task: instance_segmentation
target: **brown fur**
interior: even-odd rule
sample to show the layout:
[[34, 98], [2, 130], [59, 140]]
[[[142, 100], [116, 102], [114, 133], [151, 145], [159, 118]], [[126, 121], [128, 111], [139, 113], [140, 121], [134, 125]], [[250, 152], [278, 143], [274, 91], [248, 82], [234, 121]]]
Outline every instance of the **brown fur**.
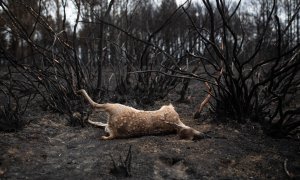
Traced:
[[93, 124], [99, 126], [105, 127], [105, 130], [108, 134], [108, 136], [102, 136], [102, 139], [107, 140], [116, 138], [120, 138], [136, 136], [155, 134], [168, 133], [173, 133], [177, 132], [181, 138], [188, 139], [192, 139], [196, 136], [202, 134], [198, 131], [185, 125], [181, 122], [178, 114], [174, 109], [173, 105], [163, 106], [158, 110], [154, 111], [148, 111], [138, 110], [134, 108], [120, 104], [104, 103], [106, 104], [99, 104], [93, 101], [88, 95], [84, 89], [78, 91], [78, 93], [84, 96], [94, 109], [107, 112], [109, 114], [109, 118], [107, 124], [99, 122], [87, 121]]

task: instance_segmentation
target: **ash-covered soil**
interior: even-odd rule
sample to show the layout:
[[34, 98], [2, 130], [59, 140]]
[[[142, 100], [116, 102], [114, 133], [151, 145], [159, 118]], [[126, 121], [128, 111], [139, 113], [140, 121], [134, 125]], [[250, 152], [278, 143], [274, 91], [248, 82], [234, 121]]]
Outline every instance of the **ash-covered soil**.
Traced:
[[[38, 106], [30, 109], [25, 117], [32, 122], [22, 130], [14, 133], [0, 133], [0, 179], [119, 179], [123, 178], [134, 179], [285, 179], [289, 178], [288, 173], [292, 176], [300, 173], [300, 144], [298, 140], [290, 139], [273, 139], [264, 135], [257, 124], [235, 125], [214, 123], [206, 112], [200, 120], [192, 120], [193, 110], [189, 104], [173, 103], [181, 117], [182, 122], [203, 132], [212, 137], [194, 141], [181, 140], [174, 134], [155, 136], [148, 136], [126, 139], [120, 139], [105, 141], [99, 139], [105, 130], [90, 126], [84, 128], [67, 126], [66, 117], [46, 111], [42, 111]], [[94, 112], [90, 117], [93, 121], [105, 121], [103, 114]], [[156, 109], [167, 102], [157, 102], [149, 109]], [[131, 161], [124, 162], [131, 145]], [[126, 170], [132, 175], [126, 178]], [[122, 165], [128, 168], [114, 168]]]

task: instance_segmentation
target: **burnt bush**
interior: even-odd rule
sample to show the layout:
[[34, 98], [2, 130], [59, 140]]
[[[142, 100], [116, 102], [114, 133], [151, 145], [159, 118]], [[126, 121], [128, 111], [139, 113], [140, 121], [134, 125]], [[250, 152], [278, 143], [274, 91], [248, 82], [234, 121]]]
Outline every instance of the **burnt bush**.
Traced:
[[[278, 18], [277, 13], [278, 1], [273, 1], [271, 6], [266, 7], [268, 12], [262, 23], [262, 27], [256, 34], [256, 39], [249, 40], [252, 34], [245, 31], [246, 25], [238, 15], [237, 10], [240, 6], [240, 2], [230, 9], [223, 0], [218, 0], [214, 6], [208, 1], [203, 1], [207, 11], [209, 19], [207, 29], [197, 26], [186, 10], [185, 11], [194, 29], [199, 35], [201, 40], [205, 46], [203, 53], [197, 51], [192, 55], [201, 59], [207, 78], [213, 89], [213, 98], [215, 102], [211, 104], [217, 119], [222, 121], [230, 119], [240, 123], [244, 123], [249, 121], [253, 121], [261, 123], [266, 133], [273, 136], [282, 137], [299, 130], [300, 120], [299, 116], [300, 110], [298, 99], [300, 95], [299, 87], [300, 83], [300, 44], [287, 39], [290, 26], [295, 19], [289, 19], [289, 22], [283, 25]], [[223, 69], [221, 76], [215, 74]], [[298, 10], [293, 13], [297, 14]]]
[[[10, 132], [14, 132], [23, 128], [28, 122], [29, 121], [25, 120], [23, 116], [25, 112], [29, 102], [30, 101], [32, 100], [32, 96], [25, 97], [19, 94], [14, 90], [15, 88], [11, 83], [12, 79], [11, 78], [11, 73], [7, 73], [9, 74], [6, 74], [0, 78], [0, 97], [1, 101], [0, 112], [0, 131]], [[7, 80], [3, 80], [3, 78], [6, 79], [8, 78], [8, 82]], [[21, 101], [24, 101], [21, 105]]]
[[[249, 12], [247, 8], [241, 8], [241, 1], [228, 2], [218, 0], [213, 3], [206, 0], [194, 4], [189, 0], [178, 6], [174, 0], [163, 1], [156, 7], [148, 1], [80, 1], [76, 0], [72, 1], [75, 8], [76, 18], [72, 25], [67, 20], [67, 1], [56, 1], [52, 4], [63, 11], [56, 11], [56, 19], [49, 15], [45, 1], [32, 1], [28, 4], [22, 0], [0, 2], [1, 11], [0, 28], [0, 62], [13, 69], [15, 75], [10, 82], [15, 89], [11, 93], [29, 98], [34, 93], [43, 100], [43, 108], [68, 115], [70, 124], [83, 126], [88, 113], [85, 109], [84, 104], [76, 95], [76, 91], [83, 88], [87, 90], [95, 101], [109, 100], [124, 103], [133, 98], [136, 103], [151, 105], [156, 100], [166, 97], [169, 92], [182, 85], [180, 101], [184, 102], [190, 79], [196, 79], [210, 84], [211, 88], [207, 97], [213, 99], [210, 107], [218, 120], [232, 120], [239, 123], [250, 121], [260, 122], [268, 134], [275, 136], [285, 136], [299, 129], [299, 74], [300, 33], [299, 28], [299, 3], [295, 1], [251, 1], [243, 5], [255, 7], [256, 13]], [[8, 111], [16, 111], [15, 107], [3, 106], [3, 115]], [[283, 15], [287, 15], [287, 19], [282, 19]], [[283, 10], [287, 14], [280, 14]], [[28, 90], [29, 94], [23, 93]]]

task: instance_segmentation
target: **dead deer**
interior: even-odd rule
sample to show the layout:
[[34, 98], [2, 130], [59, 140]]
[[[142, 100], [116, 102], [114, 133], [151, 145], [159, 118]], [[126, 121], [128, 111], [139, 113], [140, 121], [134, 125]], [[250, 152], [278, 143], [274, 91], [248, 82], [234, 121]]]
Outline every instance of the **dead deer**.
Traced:
[[189, 140], [202, 138], [202, 133], [186, 125], [181, 122], [178, 114], [175, 110], [172, 104], [163, 106], [158, 110], [154, 111], [148, 111], [140, 110], [127, 106], [120, 104], [109, 103], [101, 104], [96, 103], [92, 100], [84, 89], [77, 91], [77, 93], [83, 96], [95, 110], [104, 111], [109, 114], [108, 122], [107, 123], [88, 121], [90, 123], [97, 126], [104, 127], [107, 134], [107, 136], [102, 136], [101, 139], [105, 140], [109, 140], [117, 138], [122, 138], [138, 136], [171, 133], [175, 133], [177, 132], [180, 138]]

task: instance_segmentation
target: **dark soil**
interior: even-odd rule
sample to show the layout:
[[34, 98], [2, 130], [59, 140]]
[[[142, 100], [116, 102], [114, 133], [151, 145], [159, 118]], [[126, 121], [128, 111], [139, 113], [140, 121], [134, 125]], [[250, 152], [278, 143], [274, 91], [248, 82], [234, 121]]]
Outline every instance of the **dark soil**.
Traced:
[[[13, 133], [0, 133], [0, 177], [4, 179], [117, 179], [126, 177], [125, 168], [114, 168], [113, 160], [116, 166], [125, 161], [130, 146], [132, 146], [130, 167], [131, 171], [131, 179], [287, 179], [288, 177], [284, 169], [284, 161], [287, 160], [286, 165], [288, 172], [299, 175], [300, 159], [299, 141], [288, 139], [273, 139], [264, 135], [258, 125], [251, 124], [236, 126], [213, 123], [210, 118], [199, 120], [191, 120], [192, 112], [189, 105], [174, 103], [177, 110], [182, 116], [182, 122], [208, 134], [211, 138], [194, 141], [180, 140], [176, 135], [146, 136], [135, 138], [105, 141], [98, 139], [104, 134], [104, 130], [90, 126], [84, 128], [78, 127], [72, 127], [66, 124], [66, 117], [48, 112], [41, 111], [38, 107], [32, 110], [28, 117], [32, 122], [21, 131]], [[94, 120], [103, 120], [102, 114], [94, 113], [90, 118]], [[165, 102], [157, 102], [155, 107], [159, 106]]]
[[[104, 130], [92, 126], [82, 127], [72, 127], [67, 124], [67, 117], [47, 111], [42, 111], [38, 104], [29, 108], [28, 112], [24, 118], [30, 122], [23, 130], [12, 133], [0, 132], [0, 179], [118, 179], [122, 178], [137, 179], [289, 179], [288, 173], [293, 177], [300, 174], [300, 141], [293, 139], [274, 139], [263, 134], [259, 125], [252, 123], [241, 125], [218, 123], [213, 122], [206, 111], [199, 120], [192, 119], [195, 105], [198, 101], [192, 100], [194, 104], [173, 103], [181, 117], [182, 121], [186, 124], [205, 133], [211, 137], [195, 141], [179, 140], [178, 136], [174, 134], [155, 136], [148, 136], [126, 139], [120, 139], [105, 141], [99, 139], [104, 134]], [[93, 120], [105, 122], [104, 114], [95, 112], [89, 117]], [[160, 101], [148, 109], [155, 109], [170, 102]], [[131, 161], [125, 160], [131, 145]], [[193, 94], [197, 97], [201, 95]]]

